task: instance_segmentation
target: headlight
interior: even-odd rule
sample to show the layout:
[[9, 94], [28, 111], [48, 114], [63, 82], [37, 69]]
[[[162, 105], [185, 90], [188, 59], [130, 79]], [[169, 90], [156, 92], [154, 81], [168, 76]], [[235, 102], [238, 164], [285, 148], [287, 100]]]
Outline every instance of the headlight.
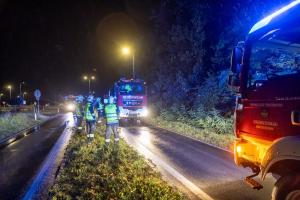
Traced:
[[127, 109], [123, 109], [123, 107], [119, 107], [120, 115], [120, 117], [128, 117], [128, 110]]
[[149, 112], [147, 108], [143, 108], [141, 111], [140, 116], [143, 117], [147, 117], [149, 114]]
[[66, 110], [69, 111], [74, 111], [75, 109], [75, 105], [72, 103], [68, 103], [66, 106]]

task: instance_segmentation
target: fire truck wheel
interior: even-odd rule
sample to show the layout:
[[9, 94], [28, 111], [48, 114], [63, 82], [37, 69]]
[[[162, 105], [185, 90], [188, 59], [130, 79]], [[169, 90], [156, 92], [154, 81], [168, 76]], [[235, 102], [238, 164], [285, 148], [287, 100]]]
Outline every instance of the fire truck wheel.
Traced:
[[295, 174], [293, 175], [286, 175], [282, 177], [276, 182], [272, 192], [272, 200], [299, 200], [300, 198], [300, 174], [296, 175]]

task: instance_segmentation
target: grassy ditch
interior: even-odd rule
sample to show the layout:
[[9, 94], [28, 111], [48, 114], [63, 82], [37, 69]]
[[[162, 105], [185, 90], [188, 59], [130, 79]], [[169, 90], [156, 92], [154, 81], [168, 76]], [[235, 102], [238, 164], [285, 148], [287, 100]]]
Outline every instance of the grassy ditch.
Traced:
[[150, 167], [143, 157], [130, 147], [122, 140], [118, 146], [111, 145], [106, 150], [104, 147], [104, 137], [98, 134], [103, 132], [105, 128], [102, 127], [97, 130], [98, 133], [93, 143], [87, 145], [86, 136], [77, 134], [72, 138], [66, 152], [64, 166], [60, 172], [54, 185], [49, 192], [50, 199], [138, 199], [166, 199], [178, 200], [184, 198], [177, 190], [166, 183], [161, 177], [159, 173]]
[[8, 137], [22, 130], [30, 127], [45, 120], [47, 119], [45, 117], [41, 118], [37, 121], [34, 120], [34, 118], [33, 114], [25, 113], [5, 113], [0, 116], [0, 140]]
[[213, 145], [229, 150], [231, 150], [234, 139], [233, 131], [232, 126], [233, 128], [233, 123], [232, 119], [228, 119], [217, 116], [210, 116], [203, 118], [194, 119], [183, 117], [179, 119], [175, 118], [171, 119], [162, 115], [153, 117], [147, 119], [146, 122], [154, 126], [169, 130], [170, 131], [176, 132], [183, 135], [186, 135]]

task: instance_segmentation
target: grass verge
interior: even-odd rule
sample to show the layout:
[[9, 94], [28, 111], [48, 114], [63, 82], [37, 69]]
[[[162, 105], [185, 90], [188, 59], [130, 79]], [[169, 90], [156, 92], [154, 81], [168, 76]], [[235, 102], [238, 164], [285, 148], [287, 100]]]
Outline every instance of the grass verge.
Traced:
[[70, 142], [66, 152], [64, 166], [61, 170], [54, 185], [49, 192], [50, 199], [129, 199], [154, 199], [177, 200], [184, 199], [183, 195], [174, 188], [169, 185], [162, 179], [160, 174], [149, 166], [142, 156], [121, 140], [118, 146], [112, 144], [105, 150], [104, 143], [104, 138], [99, 133], [104, 133], [104, 128], [100, 127], [97, 131], [98, 132], [92, 144], [87, 144], [86, 135], [75, 134]]
[[184, 135], [203, 141], [203, 142], [211, 144], [227, 150], [232, 150], [232, 145], [234, 141], [234, 136], [232, 133], [224, 132], [223, 133], [215, 131], [214, 128], [211, 128], [208, 126], [201, 128], [191, 125], [191, 124], [180, 121], [174, 121], [168, 120], [161, 116], [155, 116], [157, 117], [152, 117], [147, 119], [146, 122], [151, 125], [171, 131]]
[[40, 120], [35, 121], [34, 118], [33, 114], [25, 113], [5, 113], [0, 116], [0, 140], [8, 137], [24, 129], [28, 128], [41, 122], [46, 120], [46, 118], [45, 117], [38, 119]]

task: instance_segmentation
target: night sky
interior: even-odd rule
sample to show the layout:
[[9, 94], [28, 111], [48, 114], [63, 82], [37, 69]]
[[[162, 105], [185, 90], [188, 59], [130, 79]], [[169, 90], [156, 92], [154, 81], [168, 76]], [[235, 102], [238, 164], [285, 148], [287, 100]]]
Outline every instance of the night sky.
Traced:
[[124, 43], [133, 46], [136, 51], [137, 63], [141, 77], [144, 70], [151, 61], [151, 30], [149, 19], [152, 11], [157, 5], [156, 1], [123, 0], [55, 1], [28, 0], [24, 1], [5, 0], [0, 2], [0, 36], [1, 40], [0, 51], [0, 65], [1, 69], [0, 80], [1, 91], [6, 92], [5, 87], [10, 82], [14, 87], [14, 93], [16, 97], [20, 81], [26, 81], [25, 90], [30, 91], [36, 88], [40, 88], [45, 99], [52, 99], [64, 95], [86, 93], [88, 89], [88, 84], [82, 80], [83, 74], [94, 74], [97, 80], [93, 84], [93, 88], [100, 96], [122, 75], [130, 76], [131, 68], [131, 59], [122, 57], [119, 50]]

